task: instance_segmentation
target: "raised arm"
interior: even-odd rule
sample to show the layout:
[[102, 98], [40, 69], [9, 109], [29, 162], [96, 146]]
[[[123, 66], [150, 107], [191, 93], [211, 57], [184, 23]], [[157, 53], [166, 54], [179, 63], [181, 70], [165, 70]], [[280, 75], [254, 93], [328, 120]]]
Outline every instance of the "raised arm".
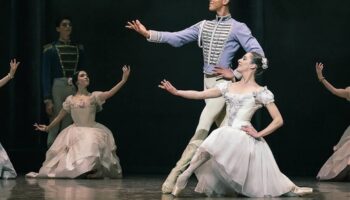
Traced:
[[14, 78], [14, 76], [16, 72], [17, 68], [20, 63], [21, 62], [17, 62], [16, 59], [14, 59], [10, 61], [10, 72], [7, 74], [9, 75], [7, 75], [0, 80], [0, 87], [1, 87], [7, 83], [7, 82], [13, 78]]
[[339, 97], [349, 99], [350, 97], [350, 89], [335, 88], [331, 83], [327, 81], [323, 75], [323, 71], [324, 65], [321, 63], [316, 63], [316, 73], [319, 80], [326, 88], [327, 89], [333, 94]]
[[130, 66], [125, 65], [122, 69], [123, 73], [121, 81], [114, 86], [113, 88], [108, 91], [102, 92], [100, 96], [99, 97], [101, 101], [104, 101], [108, 99], [117, 93], [120, 89], [127, 81], [130, 74]]
[[266, 105], [266, 107], [272, 119], [272, 122], [264, 129], [260, 131], [256, 131], [253, 126], [243, 126], [242, 129], [244, 131], [248, 134], [256, 138], [266, 136], [272, 133], [276, 130], [283, 125], [283, 119], [275, 103], [270, 103]]
[[35, 130], [37, 130], [45, 132], [49, 132], [50, 129], [54, 127], [66, 116], [67, 112], [63, 109], [61, 109], [59, 113], [53, 121], [47, 126], [42, 124], [38, 124], [36, 123], [34, 124]]
[[135, 31], [146, 38], [148, 41], [152, 42], [163, 43], [167, 43], [175, 47], [179, 47], [190, 42], [195, 41], [199, 38], [198, 37], [200, 29], [200, 24], [202, 24], [202, 22], [200, 22], [190, 27], [180, 31], [175, 32], [171, 32], [148, 30], [147, 29], [139, 20], [134, 20], [130, 22], [127, 22], [126, 28], [130, 29]]
[[184, 90], [177, 90], [169, 81], [165, 80], [163, 80], [159, 86], [161, 88], [176, 96], [178, 96], [189, 99], [202, 99], [213, 98], [218, 97], [222, 95], [219, 89], [215, 87], [202, 91]]

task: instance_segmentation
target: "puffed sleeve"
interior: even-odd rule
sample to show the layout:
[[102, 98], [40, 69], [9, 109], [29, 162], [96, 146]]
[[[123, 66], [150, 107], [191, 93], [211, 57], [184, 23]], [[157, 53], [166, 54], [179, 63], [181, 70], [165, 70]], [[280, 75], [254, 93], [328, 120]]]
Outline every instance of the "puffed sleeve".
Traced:
[[274, 102], [274, 96], [272, 92], [265, 87], [260, 93], [259, 91], [256, 97], [258, 102], [265, 106], [269, 104]]
[[216, 84], [216, 86], [220, 91], [222, 95], [226, 95], [225, 94], [228, 90], [228, 86], [229, 82], [223, 82]]
[[97, 109], [95, 110], [100, 111], [104, 108], [102, 106], [105, 102], [105, 100], [101, 98], [101, 96], [103, 92], [99, 91], [96, 91], [92, 93], [93, 98], [95, 98], [96, 102], [95, 100], [97, 108]]
[[72, 95], [68, 96], [64, 102], [63, 101], [62, 107], [66, 112], [70, 113], [71, 107], [71, 100], [72, 96], [70, 96]]

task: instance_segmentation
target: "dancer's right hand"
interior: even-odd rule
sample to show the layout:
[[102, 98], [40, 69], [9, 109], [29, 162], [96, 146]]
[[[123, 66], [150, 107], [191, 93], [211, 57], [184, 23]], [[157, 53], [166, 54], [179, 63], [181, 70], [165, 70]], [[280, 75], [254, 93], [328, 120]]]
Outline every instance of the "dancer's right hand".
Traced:
[[168, 81], [164, 79], [159, 86], [161, 88], [165, 90], [174, 95], [178, 95], [178, 90]]
[[53, 104], [52, 100], [47, 100], [49, 101], [45, 102], [45, 109], [48, 116], [50, 117], [54, 114], [53, 113], [54, 108], [52, 107], [54, 107]]
[[125, 26], [126, 28], [134, 30], [145, 37], [146, 39], [150, 38], [150, 33], [142, 23], [138, 20], [133, 20], [130, 22], [128, 21], [126, 26]]
[[36, 131], [37, 130], [44, 132], [48, 132], [48, 129], [46, 125], [38, 124], [36, 123], [32, 126], [34, 126]]

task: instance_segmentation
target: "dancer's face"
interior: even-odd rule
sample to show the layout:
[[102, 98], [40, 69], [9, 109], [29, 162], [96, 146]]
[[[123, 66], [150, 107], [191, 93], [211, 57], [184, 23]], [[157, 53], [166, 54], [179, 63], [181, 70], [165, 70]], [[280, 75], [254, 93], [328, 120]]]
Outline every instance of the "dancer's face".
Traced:
[[59, 32], [60, 36], [70, 36], [70, 35], [72, 31], [72, 26], [71, 21], [67, 19], [63, 19], [60, 24], [59, 27], [56, 27], [56, 31]]
[[238, 64], [237, 71], [240, 72], [241, 72], [254, 69], [256, 68], [256, 63], [255, 65], [252, 61], [252, 54], [250, 53], [246, 53], [242, 58], [238, 60]]
[[219, 10], [228, 4], [229, 0], [209, 0], [209, 10], [212, 11], [217, 11]]
[[89, 79], [88, 74], [84, 71], [80, 71], [78, 75], [77, 84], [78, 86], [86, 88], [89, 84]]

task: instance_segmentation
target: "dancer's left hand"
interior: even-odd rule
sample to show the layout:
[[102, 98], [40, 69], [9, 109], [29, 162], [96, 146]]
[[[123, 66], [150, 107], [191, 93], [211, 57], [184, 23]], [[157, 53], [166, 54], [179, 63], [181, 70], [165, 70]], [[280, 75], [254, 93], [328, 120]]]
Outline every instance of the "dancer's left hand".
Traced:
[[221, 76], [226, 79], [231, 80], [232, 80], [234, 76], [233, 71], [229, 68], [225, 68], [217, 66], [213, 69], [215, 70], [213, 70], [216, 75]]
[[131, 69], [129, 65], [124, 65], [122, 69], [123, 73], [122, 79], [123, 81], [127, 81], [130, 74]]
[[10, 62], [10, 70], [9, 75], [10, 73], [11, 78], [13, 78], [16, 72], [17, 68], [20, 63], [21, 62], [17, 62], [16, 59], [12, 59]]
[[261, 137], [260, 135], [253, 126], [243, 126], [242, 125], [241, 130], [245, 132], [249, 135], [255, 138], [257, 138]]

